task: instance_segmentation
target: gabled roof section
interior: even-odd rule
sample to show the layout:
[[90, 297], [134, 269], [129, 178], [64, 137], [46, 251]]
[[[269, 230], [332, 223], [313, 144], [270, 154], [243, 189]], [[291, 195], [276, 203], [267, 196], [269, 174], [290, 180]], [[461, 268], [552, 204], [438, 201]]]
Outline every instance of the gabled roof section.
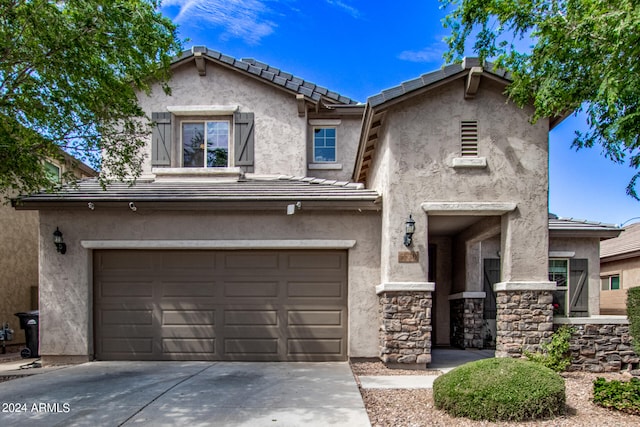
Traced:
[[553, 214], [549, 214], [549, 231], [551, 237], [587, 237], [598, 238], [602, 240], [614, 238], [618, 236], [622, 230], [615, 225], [602, 223], [598, 222], [559, 217]]
[[190, 49], [184, 51], [174, 59], [172, 65], [181, 64], [189, 60], [195, 60], [197, 68], [201, 75], [206, 74], [206, 60], [212, 61], [227, 68], [233, 69], [247, 75], [305, 98], [316, 103], [322, 101], [329, 104], [352, 105], [361, 105], [356, 101], [338, 93], [304, 80], [291, 74], [254, 59], [237, 59], [208, 48], [204, 46], [195, 46]]
[[[477, 58], [465, 58], [461, 63], [448, 65], [438, 70], [424, 74], [417, 78], [406, 81], [397, 86], [387, 89], [376, 95], [369, 97], [367, 101], [371, 107], [377, 107], [414, 93], [419, 93], [420, 89], [424, 89], [439, 84], [452, 78], [456, 78], [470, 73], [477, 75], [486, 73], [491, 76], [502, 81], [506, 84], [511, 81], [509, 74], [502, 70], [496, 70], [492, 63], [486, 61], [483, 67]], [[473, 87], [473, 82], [467, 85]]]
[[636, 223], [625, 227], [620, 235], [616, 238], [605, 241], [601, 243], [600, 252], [601, 261], [610, 261], [635, 257], [640, 257], [640, 223]]
[[465, 98], [470, 99], [475, 97], [481, 78], [486, 77], [506, 85], [511, 82], [510, 75], [506, 72], [495, 68], [491, 62], [485, 62], [483, 66], [477, 58], [464, 58], [462, 63], [445, 66], [438, 70], [424, 74], [418, 78], [406, 81], [397, 86], [385, 90], [378, 94], [368, 98], [366, 106], [354, 171], [353, 180], [359, 182], [365, 182], [375, 154], [377, 142], [385, 120], [386, 112], [389, 107], [447, 83], [462, 78], [466, 79], [465, 86]]
[[79, 181], [76, 185], [64, 186], [58, 193], [41, 193], [16, 199], [13, 204], [18, 209], [78, 208], [96, 210], [104, 208], [114, 208], [129, 209], [129, 203], [134, 203], [136, 208], [147, 207], [155, 209], [189, 210], [201, 208], [210, 210], [251, 208], [268, 209], [283, 209], [289, 204], [301, 203], [301, 209], [315, 209], [328, 210], [341, 209], [376, 210], [380, 209], [380, 195], [374, 190], [365, 189], [361, 184], [303, 177], [280, 176], [256, 179], [205, 181], [187, 180], [167, 181], [163, 180], [149, 181], [137, 181], [133, 186], [126, 183], [112, 183], [104, 190], [97, 179], [87, 179]]

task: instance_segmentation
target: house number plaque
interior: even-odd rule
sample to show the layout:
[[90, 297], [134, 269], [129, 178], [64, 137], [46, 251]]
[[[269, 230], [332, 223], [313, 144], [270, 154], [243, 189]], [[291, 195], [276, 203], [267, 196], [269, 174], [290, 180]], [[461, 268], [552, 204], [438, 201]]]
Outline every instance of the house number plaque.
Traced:
[[419, 252], [405, 251], [402, 251], [398, 252], [398, 262], [401, 263], [415, 263], [419, 262]]

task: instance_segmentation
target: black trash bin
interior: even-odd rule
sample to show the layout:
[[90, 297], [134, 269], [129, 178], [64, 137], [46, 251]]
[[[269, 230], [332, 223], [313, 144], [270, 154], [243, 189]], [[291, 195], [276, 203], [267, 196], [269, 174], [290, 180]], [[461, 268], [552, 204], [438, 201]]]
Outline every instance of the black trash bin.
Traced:
[[25, 331], [26, 347], [21, 352], [22, 358], [39, 357], [39, 310], [34, 310], [34, 311], [14, 313], [19, 318], [20, 328]]

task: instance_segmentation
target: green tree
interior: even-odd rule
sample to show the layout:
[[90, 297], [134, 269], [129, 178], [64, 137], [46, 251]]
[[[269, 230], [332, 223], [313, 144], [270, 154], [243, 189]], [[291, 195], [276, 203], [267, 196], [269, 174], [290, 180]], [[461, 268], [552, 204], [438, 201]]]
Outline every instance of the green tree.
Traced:
[[171, 59], [181, 48], [174, 24], [158, 12], [159, 2], [150, 0], [0, 0], [0, 193], [29, 192], [51, 188], [52, 184], [47, 178], [43, 159], [59, 157], [60, 147], [95, 167], [108, 171], [113, 180], [139, 175], [143, 158], [141, 148], [150, 129], [150, 122], [138, 105], [136, 91], [149, 92], [153, 82], [161, 82], [162, 88], [168, 93], [169, 66]]
[[[637, 171], [640, 165], [640, 2], [633, 0], [440, 0], [441, 4], [451, 11], [442, 23], [452, 32], [446, 39], [450, 49], [445, 56], [448, 61], [462, 59], [468, 40], [473, 42], [473, 51], [482, 59], [491, 59], [496, 66], [511, 72], [513, 81], [506, 92], [518, 105], [533, 104], [535, 109], [534, 121], [542, 117], [564, 116], [574, 111], [586, 111], [589, 127], [586, 132], [577, 132], [572, 146], [579, 148], [600, 145], [605, 156], [619, 163], [628, 160], [630, 166]], [[638, 171], [627, 185], [626, 193], [639, 200], [635, 185], [640, 176]], [[531, 49], [518, 49], [515, 43], [532, 41]]]

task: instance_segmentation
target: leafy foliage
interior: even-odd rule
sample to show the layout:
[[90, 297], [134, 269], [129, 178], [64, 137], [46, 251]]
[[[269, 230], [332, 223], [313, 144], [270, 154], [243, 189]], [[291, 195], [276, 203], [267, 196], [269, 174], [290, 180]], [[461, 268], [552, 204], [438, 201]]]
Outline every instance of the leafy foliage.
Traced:
[[571, 364], [570, 341], [573, 332], [575, 332], [574, 328], [570, 327], [566, 325], [562, 325], [553, 335], [550, 343], [543, 343], [540, 345], [542, 352], [533, 353], [525, 351], [524, 354], [530, 361], [540, 364], [557, 372], [564, 372]]
[[616, 380], [608, 381], [603, 378], [598, 378], [594, 381], [593, 402], [598, 405], [607, 408], [614, 409], [631, 414], [640, 415], [640, 380], [633, 377], [630, 381], [624, 382]]
[[637, 354], [640, 354], [640, 287], [634, 287], [627, 290], [627, 315], [629, 322], [629, 331], [632, 338], [632, 344]]
[[[453, 7], [452, 12], [444, 19], [444, 25], [452, 31], [446, 40], [449, 46], [447, 61], [462, 59], [468, 38], [474, 37], [473, 49], [481, 59], [493, 59], [496, 66], [512, 72], [513, 83], [508, 88], [508, 95], [519, 105], [534, 103], [535, 110], [534, 120], [544, 117], [563, 116], [572, 112], [586, 110], [590, 130], [577, 134], [572, 146], [579, 148], [600, 145], [606, 157], [620, 163], [628, 159], [630, 166], [637, 170], [640, 165], [640, 29], [640, 3], [630, 0], [440, 0], [444, 7]], [[640, 177], [638, 171], [627, 185], [627, 193], [638, 200], [635, 184]], [[530, 50], [518, 49], [515, 44], [530, 39], [533, 44]]]
[[44, 168], [44, 159], [61, 157], [60, 148], [109, 173], [112, 178], [122, 179], [139, 175], [143, 158], [140, 148], [150, 131], [149, 123], [137, 103], [136, 90], [149, 92], [153, 82], [160, 81], [166, 92], [171, 58], [182, 48], [176, 37], [176, 28], [171, 21], [157, 12], [158, 2], [150, 0], [78, 0], [58, 1], [36, 0], [0, 0], [0, 193], [10, 190], [29, 192], [52, 187]]
[[564, 379], [551, 370], [529, 361], [507, 358], [492, 358], [465, 364], [439, 377], [434, 381], [433, 392], [435, 406], [456, 417], [465, 417], [477, 420], [500, 421], [518, 421], [554, 417], [564, 412], [566, 399]]

